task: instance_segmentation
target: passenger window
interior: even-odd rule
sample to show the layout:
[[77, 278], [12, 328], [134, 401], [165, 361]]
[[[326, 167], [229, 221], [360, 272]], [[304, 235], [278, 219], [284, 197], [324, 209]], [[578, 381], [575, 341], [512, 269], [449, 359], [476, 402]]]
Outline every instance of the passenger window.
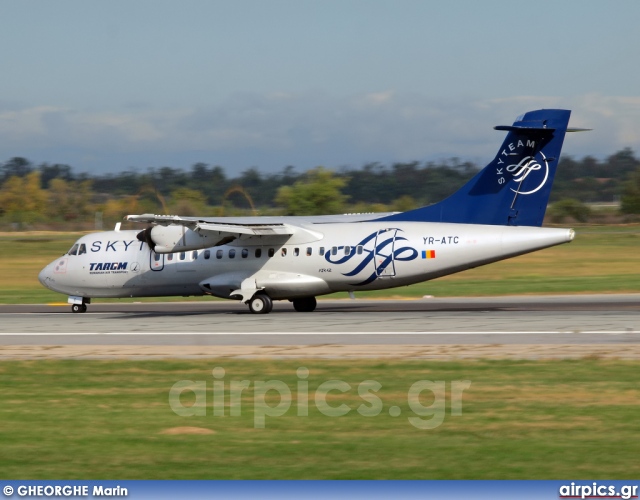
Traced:
[[169, 253], [167, 256], [167, 260], [170, 261], [174, 260], [173, 259], [174, 254], [173, 253]]
[[268, 253], [268, 257], [273, 257], [275, 252], [273, 248], [269, 248]]
[[71, 255], [77, 255], [78, 248], [79, 246], [78, 244], [74, 244], [70, 250], [69, 250], [68, 254]]
[[281, 250], [281, 253], [282, 257], [285, 257], [287, 253], [287, 250], [284, 246]]
[[185, 252], [181, 252], [179, 255], [179, 259], [182, 261], [184, 261], [186, 257], [186, 256]]
[[324, 247], [320, 247], [319, 250], [319, 254], [320, 256], [324, 256], [325, 252], [325, 248]]
[[155, 262], [159, 262], [161, 258], [161, 255], [154, 252], [154, 260]]
[[255, 251], [255, 256], [256, 258], [260, 258], [261, 256], [261, 248], [257, 248]]
[[295, 257], [299, 256], [299, 248], [294, 248], [294, 256], [297, 256]]
[[363, 253], [363, 247], [364, 246], [360, 245], [358, 246], [357, 247], [357, 254], [360, 255]]
[[210, 250], [205, 250], [204, 253], [204, 259], [206, 260], [210, 259]]
[[79, 248], [78, 255], [86, 254], [86, 246], [85, 244], [81, 244]]
[[222, 259], [223, 255], [223, 250], [219, 249], [220, 250], [217, 250], [216, 254], [216, 258], [218, 259]]
[[198, 256], [198, 252], [197, 251], [193, 251], [192, 254], [192, 258], [193, 260], [197, 260]]
[[242, 249], [242, 258], [247, 258], [248, 256], [248, 249], [244, 248], [246, 249]]
[[349, 256], [351, 252], [351, 247], [349, 246], [345, 246], [344, 249], [344, 254], [347, 256]]
[[331, 250], [331, 254], [335, 256], [336, 254], [337, 256], [337, 247], [333, 246]]
[[306, 255], [309, 256], [313, 255], [312, 254], [312, 247], [307, 247], [306, 251]]
[[234, 249], [230, 249], [229, 252], [229, 258], [231, 259], [235, 258], [236, 250]]

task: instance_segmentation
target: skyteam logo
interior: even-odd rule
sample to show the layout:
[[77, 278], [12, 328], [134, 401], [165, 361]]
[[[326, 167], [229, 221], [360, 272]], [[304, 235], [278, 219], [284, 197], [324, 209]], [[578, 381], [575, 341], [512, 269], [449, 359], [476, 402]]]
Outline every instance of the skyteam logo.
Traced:
[[354, 266], [352, 270], [342, 274], [346, 276], [356, 276], [364, 272], [372, 273], [364, 280], [352, 285], [361, 286], [371, 283], [381, 276], [395, 276], [395, 261], [410, 261], [418, 258], [418, 251], [404, 243], [408, 239], [398, 234], [403, 231], [397, 228], [388, 228], [371, 233], [353, 246], [342, 246], [330, 248], [325, 254], [325, 260], [333, 264], [343, 264], [350, 262]]
[[[532, 194], [540, 190], [545, 184], [549, 176], [549, 163], [544, 153], [540, 152], [541, 162], [532, 156], [526, 156], [518, 163], [507, 166], [506, 170], [513, 175], [513, 182], [518, 184], [517, 189], [509, 188], [515, 193], [523, 195], [527, 195]], [[536, 181], [535, 187], [531, 188], [525, 191], [521, 191], [524, 182], [530, 175], [532, 179], [540, 179], [540, 181]]]
[[[536, 152], [536, 140], [526, 139], [511, 142], [498, 154], [496, 172], [498, 184], [503, 185], [511, 180], [517, 187], [508, 187], [512, 192], [522, 195], [529, 195], [538, 192], [546, 183], [549, 177], [549, 162], [552, 160], [547, 158], [542, 151]], [[516, 163], [514, 157], [519, 158]]]

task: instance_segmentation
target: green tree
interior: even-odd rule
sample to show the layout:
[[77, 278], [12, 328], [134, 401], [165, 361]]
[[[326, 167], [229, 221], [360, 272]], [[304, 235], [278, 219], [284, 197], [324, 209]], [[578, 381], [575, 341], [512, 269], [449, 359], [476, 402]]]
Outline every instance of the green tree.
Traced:
[[621, 212], [627, 214], [640, 214], [640, 168], [639, 168], [629, 175], [629, 179], [624, 184], [621, 199]]
[[48, 197], [49, 206], [48, 215], [54, 217], [58, 217], [68, 221], [87, 215], [91, 212], [91, 208], [90, 203], [92, 194], [91, 187], [91, 181], [67, 181], [61, 178], [54, 178], [49, 182]]
[[66, 181], [70, 181], [74, 180], [72, 169], [69, 165], [59, 164], [50, 165], [46, 163], [40, 165], [39, 169], [41, 176], [41, 184], [44, 189], [48, 189], [52, 180], [55, 179], [62, 179]]
[[403, 195], [395, 200], [392, 206], [392, 211], [405, 212], [416, 208], [419, 206], [416, 202], [412, 197], [407, 195]]
[[140, 214], [145, 212], [137, 195], [128, 195], [117, 198], [108, 199], [105, 204], [100, 207], [102, 212], [105, 223], [110, 224], [117, 222], [121, 222], [124, 216], [130, 214]]
[[2, 165], [1, 169], [3, 172], [3, 176], [4, 182], [12, 177], [24, 177], [34, 170], [31, 163], [27, 159], [20, 157], [14, 157], [9, 160]]
[[302, 180], [297, 181], [291, 186], [283, 186], [279, 188], [275, 199], [275, 203], [286, 210], [287, 215], [311, 215], [332, 214], [344, 212], [344, 207], [347, 197], [341, 191], [348, 181], [343, 178], [336, 177], [334, 173], [322, 167], [318, 167], [306, 173]]
[[169, 205], [169, 212], [183, 216], [199, 216], [206, 215], [207, 210], [206, 197], [201, 191], [188, 188], [179, 188], [171, 193], [171, 199]]
[[570, 198], [565, 198], [553, 204], [550, 209], [549, 212], [551, 219], [554, 223], [560, 223], [567, 217], [571, 217], [578, 222], [587, 222], [591, 214], [591, 208], [578, 200]]
[[43, 218], [47, 209], [47, 192], [41, 188], [40, 181], [40, 175], [38, 171], [32, 171], [23, 177], [15, 176], [9, 177], [0, 190], [0, 206], [4, 215], [11, 221], [20, 225], [32, 223], [39, 219]]

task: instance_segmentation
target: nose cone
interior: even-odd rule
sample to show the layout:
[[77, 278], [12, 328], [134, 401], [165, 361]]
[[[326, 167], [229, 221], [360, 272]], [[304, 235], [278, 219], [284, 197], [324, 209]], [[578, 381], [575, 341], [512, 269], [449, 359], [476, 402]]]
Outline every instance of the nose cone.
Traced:
[[38, 276], [39, 282], [45, 287], [55, 292], [67, 294], [68, 283], [67, 272], [67, 258], [62, 258], [51, 263], [41, 270]]
[[46, 288], [50, 288], [48, 281], [50, 279], [51, 271], [51, 263], [44, 268], [39, 272], [38, 278], [39, 282]]

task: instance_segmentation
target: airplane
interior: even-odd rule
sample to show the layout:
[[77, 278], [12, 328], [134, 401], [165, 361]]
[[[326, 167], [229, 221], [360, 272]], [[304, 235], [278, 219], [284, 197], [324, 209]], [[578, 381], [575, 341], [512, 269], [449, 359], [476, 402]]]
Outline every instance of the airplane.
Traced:
[[571, 241], [575, 234], [573, 229], [541, 228], [565, 134], [588, 129], [568, 128], [570, 110], [542, 109], [524, 113], [511, 125], [493, 127], [508, 133], [494, 159], [456, 192], [441, 202], [404, 212], [313, 216], [213, 217], [188, 217], [146, 214], [126, 216], [124, 220], [147, 224], [143, 230], [122, 230], [119, 222], [113, 231], [87, 234], [78, 239], [67, 253], [46, 266], [39, 274], [39, 281], [47, 288], [66, 295], [74, 313], [86, 312], [92, 298], [110, 298], [208, 295], [243, 301], [254, 314], [268, 314], [276, 300], [289, 300], [297, 312], [310, 312], [316, 310], [317, 296], [338, 292], [348, 292], [352, 298], [357, 291], [388, 289], [422, 282]]

